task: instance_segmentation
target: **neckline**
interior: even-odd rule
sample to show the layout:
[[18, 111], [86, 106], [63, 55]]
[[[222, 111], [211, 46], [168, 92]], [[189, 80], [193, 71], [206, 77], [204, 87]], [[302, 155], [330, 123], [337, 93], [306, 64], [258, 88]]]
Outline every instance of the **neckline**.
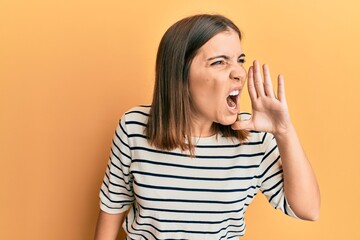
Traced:
[[216, 138], [219, 138], [218, 134], [214, 133], [216, 134], [210, 135], [212, 136], [202, 137], [192, 137], [192, 142], [195, 146], [205, 143], [212, 143], [218, 139]]

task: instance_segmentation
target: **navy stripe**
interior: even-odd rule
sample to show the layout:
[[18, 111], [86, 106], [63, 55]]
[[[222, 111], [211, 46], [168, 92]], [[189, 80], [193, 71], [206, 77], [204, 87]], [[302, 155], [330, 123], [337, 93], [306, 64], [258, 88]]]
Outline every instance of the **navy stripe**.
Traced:
[[[113, 166], [120, 171], [123, 175], [127, 176], [131, 175], [126, 173], [122, 170], [122, 169], [115, 165], [113, 161], [111, 161], [111, 165]], [[131, 166], [125, 166], [124, 167], [128, 168]], [[122, 164], [121, 160], [120, 163]], [[110, 168], [109, 169], [111, 172]]]
[[138, 203], [138, 206], [145, 210], [155, 211], [164, 212], [182, 213], [199, 214], [219, 214], [234, 213], [238, 213], [242, 211], [243, 209], [243, 208], [231, 210], [223, 211], [210, 211], [192, 210], [184, 210], [176, 209], [154, 208], [150, 208], [142, 206]]
[[121, 185], [113, 182], [111, 181], [109, 175], [108, 177], [107, 173], [105, 173], [106, 178], [110, 184], [116, 187], [124, 188], [126, 191], [131, 191], [131, 189], [127, 189], [126, 186]]
[[178, 229], [168, 230], [162, 230], [156, 227], [151, 224], [145, 223], [139, 223], [136, 218], [136, 224], [140, 226], [149, 226], [156, 230], [157, 232], [166, 233], [172, 233], [176, 232], [176, 233], [180, 232], [183, 233], [200, 234], [217, 234], [224, 230], [226, 230], [231, 227], [234, 227], [239, 228], [243, 226], [243, 224], [237, 225], [229, 225], [220, 229], [216, 231], [205, 231], [207, 232], [201, 231], [194, 231]]
[[275, 176], [282, 173], [283, 171], [281, 168], [280, 170], [271, 175], [262, 181], [262, 183], [263, 183]]
[[255, 189], [261, 186], [251, 186], [247, 188], [231, 189], [208, 189], [198, 188], [200, 189], [194, 188], [187, 188], [173, 187], [159, 186], [144, 184], [139, 183], [134, 180], [134, 184], [135, 184], [140, 187], [153, 189], [164, 190], [184, 191], [193, 192], [242, 192], [246, 191], [250, 189]]
[[137, 113], [143, 115], [147, 117], [150, 115], [148, 114], [147, 113], [135, 110], [134, 111], [130, 111], [124, 114], [126, 115], [133, 114], [133, 113]]
[[280, 158], [280, 156], [278, 156], [265, 170], [260, 176], [261, 179], [269, 170], [269, 168], [270, 170], [272, 166], [275, 165]]
[[[227, 239], [231, 239], [236, 237], [240, 237], [244, 236], [245, 225], [241, 231], [230, 231], [226, 232], [226, 234], [220, 237], [220, 240], [225, 238]], [[237, 235], [227, 237], [227, 235], [230, 233], [236, 233]], [[244, 226], [244, 223], [243, 224]]]
[[237, 166], [221, 167], [217, 167], [199, 166], [194, 166], [175, 164], [162, 162], [158, 162], [147, 160], [139, 159], [135, 159], [131, 162], [134, 163], [146, 163], [156, 165], [161, 165], [165, 166], [181, 168], [194, 169], [213, 170], [221, 170], [240, 169], [257, 168], [261, 165], [253, 165]]
[[260, 141], [255, 141], [257, 142], [245, 142], [232, 145], [196, 145], [197, 148], [237, 148], [243, 145], [260, 145], [264, 142]]
[[187, 180], [206, 181], [217, 181], [215, 182], [222, 181], [230, 181], [247, 180], [251, 180], [255, 178], [260, 178], [259, 176], [239, 177], [218, 178], [213, 178], [199, 177], [195, 177], [176, 175], [160, 174], [147, 172], [137, 171], [131, 171], [131, 174], [134, 175], [143, 175], [157, 177], [162, 178], [181, 179]]
[[[243, 145], [259, 145], [263, 144], [264, 139], [260, 141], [250, 142], [245, 142], [232, 145], [195, 145], [195, 148], [209, 149], [224, 148], [237, 148]], [[146, 135], [140, 134], [127, 134], [128, 138], [141, 138], [148, 139]]]
[[[110, 171], [110, 175], [118, 179], [118, 180], [122, 180], [121, 181], [125, 183], [123, 184], [129, 185], [130, 183], [131, 182], [127, 181], [123, 178], [115, 174]], [[128, 190], [129, 191], [126, 187], [122, 185], [118, 185], [123, 187]]]
[[124, 204], [122, 205], [129, 205], [134, 201], [129, 200], [125, 200], [117, 201], [110, 199], [106, 193], [101, 189], [100, 190], [101, 192], [110, 202], [119, 204], [122, 203]]
[[261, 191], [264, 193], [272, 190], [282, 183], [283, 181], [283, 179], [280, 180], [280, 181], [275, 184], [271, 187], [267, 189]]
[[[220, 156], [209, 155], [211, 156], [203, 155], [195, 155], [195, 158], [212, 159], [231, 159], [243, 157], [249, 158], [250, 157], [254, 157], [261, 156], [265, 153], [263, 152], [257, 152], [259, 153], [247, 154], [240, 154], [229, 156], [224, 156], [218, 155]], [[150, 152], [170, 155], [177, 156], [186, 157], [190, 157], [190, 155], [189, 154], [185, 154], [172, 152], [165, 151], [154, 149], [143, 147], [138, 146], [134, 147], [130, 147], [131, 150], [141, 150]]]
[[284, 188], [280, 188], [275, 194], [273, 194], [269, 200], [269, 202], [271, 202], [273, 198], [279, 194], [283, 189]]
[[[131, 160], [131, 157], [122, 151], [116, 144], [114, 140], [112, 142], [115, 148], [124, 156], [130, 160]], [[112, 156], [114, 156], [121, 162], [122, 162], [119, 156], [111, 149]], [[121, 139], [120, 141], [122, 141]]]
[[145, 229], [136, 229], [134, 226], [134, 224], [131, 224], [131, 228], [135, 231], [138, 231], [136, 232], [132, 232], [128, 230], [129, 233], [140, 236], [146, 240], [148, 240], [148, 238], [147, 238], [142, 234], [136, 233], [139, 232], [146, 232], [153, 236], [154, 239], [159, 240], [163, 240], [161, 239], [156, 238], [156, 236], [152, 233], [149, 231]]
[[[118, 175], [112, 172], [110, 167], [108, 165], [109, 172], [111, 175], [117, 178], [122, 180], [127, 184], [131, 183], [129, 181], [125, 181], [125, 179]], [[121, 170], [123, 169], [119, 169], [125, 177], [131, 176], [129, 175], [131, 174], [126, 174]], [[111, 163], [114, 167], [116, 165], [113, 165], [112, 161]]]
[[125, 193], [114, 192], [110, 190], [107, 190], [108, 192], [114, 195], [121, 196], [119, 195], [125, 196], [131, 198], [132, 198], [134, 197]]
[[284, 212], [286, 215], [290, 215], [289, 214], [287, 210], [287, 201], [285, 197], [284, 199]]
[[204, 200], [185, 199], [168, 199], [154, 198], [144, 197], [139, 195], [135, 193], [135, 196], [143, 200], [157, 202], [174, 202], [191, 203], [195, 203], [214, 204], [232, 204], [242, 202], [249, 198], [253, 198], [253, 196], [249, 195], [241, 199], [230, 201], [222, 201]]
[[145, 127], [148, 125], [142, 122], [136, 121], [125, 121], [125, 124], [128, 125], [134, 124], [135, 125], [140, 125]]
[[112, 209], [120, 210], [127, 206], [129, 205], [124, 205], [120, 207], [112, 207], [108, 205], [105, 203], [100, 199], [101, 204], [107, 207], [107, 208]]
[[[128, 136], [127, 132], [125, 131], [122, 125], [122, 119], [120, 119], [118, 126], [119, 126], [123, 133], [127, 136]], [[115, 132], [117, 136], [117, 131], [115, 131]]]
[[[116, 130], [115, 134], [116, 136], [120, 141], [120, 142], [126, 146], [126, 147], [130, 149], [130, 146], [122, 140], [122, 139], [117, 132]], [[119, 125], [122, 132], [124, 134], [128, 137], [128, 133], [127, 133], [122, 125]]]
[[138, 138], [136, 137], [147, 139], [146, 135], [138, 134], [130, 134], [129, 133], [128, 138]]
[[[126, 167], [130, 167], [130, 165], [128, 165], [122, 162], [122, 161], [118, 155], [118, 153], [117, 155], [111, 147], [111, 152], [113, 157], [114, 156], [119, 160], [122, 165]], [[113, 140], [113, 144], [118, 151], [124, 156], [130, 160], [131, 160], [131, 157], [125, 153], [118, 147], [114, 141]]]
[[140, 214], [142, 213], [139, 213], [139, 216], [143, 219], [150, 219], [154, 220], [158, 222], [169, 223], [178, 223], [195, 224], [220, 224], [230, 220], [235, 221], [239, 221], [243, 220], [243, 217], [239, 218], [229, 218], [219, 221], [199, 221], [187, 220], [163, 219], [156, 218], [152, 216], [145, 216]]
[[261, 162], [262, 163], [276, 148], [277, 150], [277, 145], [276, 145], [266, 154], [265, 154]]

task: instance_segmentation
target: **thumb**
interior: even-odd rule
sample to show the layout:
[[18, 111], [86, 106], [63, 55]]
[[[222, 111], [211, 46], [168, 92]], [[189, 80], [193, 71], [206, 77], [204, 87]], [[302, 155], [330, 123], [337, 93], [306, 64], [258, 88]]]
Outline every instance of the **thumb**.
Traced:
[[231, 125], [231, 128], [234, 130], [254, 130], [254, 127], [253, 122], [250, 118], [249, 120], [241, 120], [237, 121]]

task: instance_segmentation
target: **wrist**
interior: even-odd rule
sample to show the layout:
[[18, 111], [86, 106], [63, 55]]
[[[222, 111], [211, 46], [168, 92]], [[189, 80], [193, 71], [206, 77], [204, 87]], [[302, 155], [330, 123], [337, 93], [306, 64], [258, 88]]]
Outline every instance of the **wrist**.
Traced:
[[295, 135], [296, 137], [296, 131], [293, 125], [291, 124], [290, 124], [286, 127], [285, 127], [278, 131], [273, 133], [273, 134], [277, 141], [282, 140], [287, 140], [293, 138]]

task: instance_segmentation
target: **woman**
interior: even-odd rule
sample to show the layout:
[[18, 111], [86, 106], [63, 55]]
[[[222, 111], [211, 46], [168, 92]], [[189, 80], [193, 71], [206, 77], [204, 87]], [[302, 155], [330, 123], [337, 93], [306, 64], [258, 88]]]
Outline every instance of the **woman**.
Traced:
[[[308, 220], [316, 220], [319, 214], [320, 202], [319, 190], [316, 179], [291, 122], [286, 102], [283, 76], [278, 76], [278, 93], [274, 93], [267, 64], [263, 66], [262, 77], [259, 61], [254, 61], [247, 74], [243, 66], [245, 55], [241, 47], [241, 32], [229, 19], [219, 15], [204, 15], [192, 16], [179, 21], [169, 28], [162, 39], [158, 51], [156, 65], [156, 78], [152, 105], [136, 107], [124, 114], [115, 132], [110, 158], [100, 193], [101, 206], [95, 239], [115, 239], [121, 223], [129, 239], [234, 239], [243, 236], [245, 232], [244, 213], [259, 189], [266, 196], [272, 206], [293, 217]], [[248, 89], [252, 104], [252, 114], [239, 114], [239, 98], [245, 83], [248, 77]]]

